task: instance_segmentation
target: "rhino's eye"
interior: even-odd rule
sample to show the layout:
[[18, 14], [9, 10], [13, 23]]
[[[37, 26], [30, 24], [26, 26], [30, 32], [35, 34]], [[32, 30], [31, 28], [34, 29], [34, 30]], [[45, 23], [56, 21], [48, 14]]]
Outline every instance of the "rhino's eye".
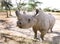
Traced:
[[20, 21], [19, 24], [22, 24]]
[[17, 24], [22, 24], [22, 23], [18, 21]]
[[28, 19], [28, 23], [30, 23], [30, 19]]

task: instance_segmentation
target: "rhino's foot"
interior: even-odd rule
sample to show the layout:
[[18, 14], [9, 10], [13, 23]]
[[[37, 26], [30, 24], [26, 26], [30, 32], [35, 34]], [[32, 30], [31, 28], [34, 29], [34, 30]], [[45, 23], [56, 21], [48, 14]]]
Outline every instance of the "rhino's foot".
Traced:
[[52, 33], [53, 33], [52, 29], [51, 32]]
[[34, 39], [39, 40], [41, 39], [39, 38], [35, 38], [34, 36]]

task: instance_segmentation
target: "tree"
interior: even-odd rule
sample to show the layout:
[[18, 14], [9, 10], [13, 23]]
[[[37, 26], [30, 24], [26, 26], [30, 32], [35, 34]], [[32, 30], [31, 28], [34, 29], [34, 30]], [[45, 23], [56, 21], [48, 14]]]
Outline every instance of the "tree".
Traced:
[[28, 5], [30, 6], [28, 8], [32, 10], [33, 10], [34, 8], [35, 10], [38, 5], [39, 3], [39, 5], [43, 3], [38, 1], [33, 0], [29, 0]]
[[[31, 10], [37, 9], [36, 8], [38, 5], [39, 3], [39, 5], [43, 3], [35, 0], [28, 0], [28, 2], [27, 2], [20, 0], [20, 2], [18, 3], [16, 2], [18, 10], [22, 9], [25, 10], [23, 9], [27, 10], [26, 9], [30, 11]], [[26, 5], [27, 5], [27, 6], [26, 7]]]
[[10, 4], [9, 8], [10, 14], [11, 17], [11, 7], [13, 7], [11, 0], [8, 1]]
[[20, 0], [19, 3], [16, 2], [18, 10], [21, 11], [19, 10], [24, 9], [23, 7], [27, 4], [23, 2], [20, 2], [23, 0]]
[[13, 7], [13, 5], [7, 0], [3, 0], [1, 1], [1, 5], [2, 9], [4, 6], [7, 14], [7, 17], [9, 17], [8, 13], [8, 9], [11, 13], [11, 7]]

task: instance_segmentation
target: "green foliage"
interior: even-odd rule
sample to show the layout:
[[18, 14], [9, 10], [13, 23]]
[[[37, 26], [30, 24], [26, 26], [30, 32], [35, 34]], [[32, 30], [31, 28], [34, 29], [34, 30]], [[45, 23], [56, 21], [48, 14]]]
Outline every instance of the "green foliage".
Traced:
[[28, 2], [29, 7], [28, 8], [30, 7], [32, 10], [37, 9], [35, 8], [39, 5], [37, 4], [42, 4], [42, 2], [37, 1], [33, 0], [29, 0], [29, 4]]
[[1, 3], [1, 7], [5, 7], [6, 10], [10, 9], [10, 8], [14, 6], [11, 4], [11, 3], [4, 0], [2, 0]]
[[[24, 9], [29, 11], [30, 10], [31, 11], [35, 9], [37, 9], [35, 8], [39, 5], [37, 4], [41, 4], [43, 3], [35, 0], [28, 0], [27, 4], [26, 2], [23, 2], [21, 3], [22, 0], [19, 1], [21, 2], [17, 3], [15, 4], [17, 4], [17, 8], [20, 10]], [[27, 7], [25, 6], [28, 5]]]
[[20, 0], [19, 3], [16, 2], [18, 10], [20, 10], [25, 9], [23, 7], [27, 4], [23, 2], [20, 2], [23, 0]]
[[60, 10], [59, 10], [55, 8], [52, 9], [48, 7], [43, 9], [45, 10], [43, 11], [54, 12], [60, 12]]
[[60, 12], [60, 10], [59, 10], [55, 8], [54, 9], [53, 7], [52, 12]]
[[27, 4], [25, 3], [21, 3], [22, 6], [25, 6]]
[[46, 11], [50, 12], [51, 10], [49, 7], [48, 8], [44, 8], [44, 11]]
[[[11, 14], [11, 7], [13, 7], [13, 6], [10, 1], [11, 0], [2, 0], [1, 3], [2, 10], [5, 9], [6, 10], [7, 16], [8, 18], [8, 9], [10, 12], [10, 16]], [[4, 8], [3, 9], [3, 7], [4, 7]]]

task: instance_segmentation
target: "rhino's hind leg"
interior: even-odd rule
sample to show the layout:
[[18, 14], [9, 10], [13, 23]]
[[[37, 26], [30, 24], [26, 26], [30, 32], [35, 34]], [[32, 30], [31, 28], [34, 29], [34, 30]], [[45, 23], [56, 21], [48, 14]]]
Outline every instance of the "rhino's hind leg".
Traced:
[[48, 29], [47, 33], [51, 32], [52, 33], [53, 32], [52, 29], [54, 27], [50, 27], [52, 28]]
[[52, 29], [53, 28], [50, 29], [51, 33], [53, 32]]
[[51, 23], [50, 30], [51, 34], [53, 31], [52, 30], [54, 26], [54, 22], [52, 25]]
[[53, 25], [50, 29], [51, 34], [53, 31], [52, 32], [53, 27]]

